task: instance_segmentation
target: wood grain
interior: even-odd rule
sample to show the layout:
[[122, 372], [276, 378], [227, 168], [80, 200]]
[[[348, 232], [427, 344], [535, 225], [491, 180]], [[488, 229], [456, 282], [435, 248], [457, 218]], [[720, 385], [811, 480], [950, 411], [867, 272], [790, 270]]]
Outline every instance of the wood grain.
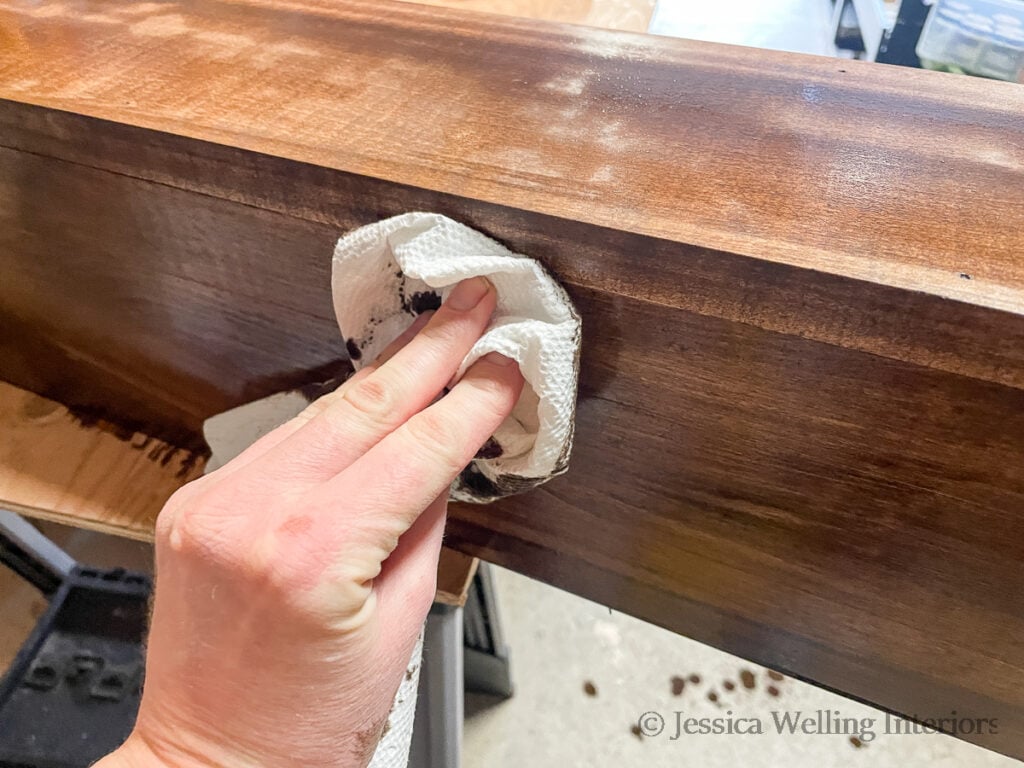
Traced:
[[1024, 155], [1020, 136], [1024, 94], [1016, 85], [846, 61], [498, 17], [482, 24], [478, 15], [419, 5], [327, 0], [163, 1], [139, 5], [97, 0], [67, 6], [7, 0], [0, 4], [0, 24], [5, 31], [0, 97], [110, 119], [423, 188], [609, 227], [1013, 310], [1024, 295], [1024, 268], [1016, 259], [1024, 234], [1018, 226], [1024, 191], [1018, 182]]
[[60, 521], [71, 519], [105, 532], [151, 539], [156, 516], [169, 496], [184, 483], [202, 474], [205, 458], [142, 434], [80, 421], [61, 404], [0, 382], [0, 492], [0, 506], [22, 514]]
[[577, 440], [570, 472], [536, 493], [486, 507], [453, 507], [448, 541], [463, 549], [780, 670], [908, 715], [998, 717], [999, 732], [967, 737], [1013, 755], [1024, 751], [1024, 341], [1024, 90], [1010, 84], [532, 22], [398, 4], [278, 2], [79, 3], [72, 14], [26, 3], [0, 3], [0, 106], [0, 235], [5, 279], [0, 285], [0, 377], [184, 445], [211, 413], [315, 378], [344, 361], [330, 307], [327, 257], [340, 231], [415, 208], [444, 212], [540, 259], [567, 287], [585, 320]]

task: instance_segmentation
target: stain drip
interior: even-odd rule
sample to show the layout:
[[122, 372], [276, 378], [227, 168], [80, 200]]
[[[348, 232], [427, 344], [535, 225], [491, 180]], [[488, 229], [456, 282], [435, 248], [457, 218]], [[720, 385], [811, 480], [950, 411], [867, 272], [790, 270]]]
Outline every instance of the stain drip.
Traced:
[[190, 434], [182, 440], [183, 434], [175, 434], [168, 437], [180, 441], [174, 443], [156, 436], [164, 434], [157, 426], [134, 421], [110, 420], [103, 409], [86, 406], [67, 406], [69, 415], [75, 423], [86, 429], [100, 429], [129, 444], [131, 448], [145, 453], [147, 459], [167, 468], [172, 462], [180, 461], [174, 478], [181, 479], [190, 475], [197, 466], [201, 466], [210, 456], [210, 449], [200, 434]]

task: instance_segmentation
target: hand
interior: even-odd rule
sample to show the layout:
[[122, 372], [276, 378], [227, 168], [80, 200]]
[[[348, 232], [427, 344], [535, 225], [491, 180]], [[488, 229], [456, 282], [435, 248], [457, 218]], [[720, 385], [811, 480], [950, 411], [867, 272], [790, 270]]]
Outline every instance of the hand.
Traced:
[[371, 757], [433, 596], [449, 485], [511, 411], [524, 383], [515, 363], [494, 353], [478, 361], [444, 398], [437, 399], [489, 322], [497, 300], [492, 286], [481, 277], [461, 282], [438, 312], [422, 317], [375, 362], [212, 474], [183, 487], [167, 503], [156, 524], [157, 583], [143, 698], [134, 732], [124, 746], [99, 764], [103, 766], [364, 766]]

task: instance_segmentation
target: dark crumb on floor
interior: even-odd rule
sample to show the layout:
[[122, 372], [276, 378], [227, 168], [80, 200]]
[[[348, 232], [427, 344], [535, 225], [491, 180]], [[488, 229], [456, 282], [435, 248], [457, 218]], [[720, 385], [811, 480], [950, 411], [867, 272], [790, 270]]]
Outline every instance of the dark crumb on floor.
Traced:
[[733, 691], [735, 688], [735, 684], [731, 680], [727, 680], [722, 682], [723, 688], [727, 691]]
[[688, 676], [689, 682], [696, 685], [701, 683], [701, 677], [697, 674], [692, 674]]
[[769, 670], [767, 673], [770, 679], [777, 681], [781, 681], [785, 679], [783, 675], [773, 670]]
[[754, 689], [756, 684], [754, 675], [750, 670], [744, 669], [741, 670], [739, 675], [741, 683], [745, 689], [750, 690]]
[[583, 689], [586, 695], [592, 697], [597, 697], [597, 689], [594, 683], [588, 680], [584, 682]]
[[859, 738], [855, 736], [851, 736], [849, 739], [850, 744], [855, 748], [859, 749], [863, 747], [864, 743]]
[[679, 675], [670, 678], [671, 691], [673, 696], [679, 696], [684, 692], [686, 680]]
[[779, 690], [775, 686], [771, 685], [767, 687], [767, 693], [771, 696], [776, 698], [779, 694]]
[[643, 736], [640, 726], [635, 723], [631, 726], [630, 731], [637, 739], [642, 740]]
[[971, 280], [972, 276], [968, 273], [960, 273], [960, 275], [959, 275], [961, 279]]
[[354, 361], [359, 361], [362, 357], [362, 351], [352, 337], [345, 340], [346, 349], [350, 359]]

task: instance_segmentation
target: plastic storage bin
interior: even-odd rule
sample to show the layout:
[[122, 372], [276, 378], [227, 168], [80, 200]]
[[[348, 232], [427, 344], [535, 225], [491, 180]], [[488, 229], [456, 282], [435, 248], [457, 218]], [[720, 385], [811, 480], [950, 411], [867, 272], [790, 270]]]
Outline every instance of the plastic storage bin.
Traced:
[[924, 66], [934, 69], [942, 69], [1024, 83], [1024, 0], [938, 0], [931, 10], [918, 43], [916, 51]]

